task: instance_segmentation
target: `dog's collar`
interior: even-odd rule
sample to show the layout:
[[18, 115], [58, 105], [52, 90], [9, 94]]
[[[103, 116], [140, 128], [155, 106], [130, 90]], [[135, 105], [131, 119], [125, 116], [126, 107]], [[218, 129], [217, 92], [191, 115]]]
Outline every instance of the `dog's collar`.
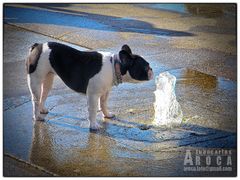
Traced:
[[121, 62], [119, 58], [119, 55], [117, 54], [113, 54], [115, 55], [112, 55], [110, 60], [112, 64], [113, 74], [113, 85], [116, 86], [117, 86], [122, 83], [121, 67]]

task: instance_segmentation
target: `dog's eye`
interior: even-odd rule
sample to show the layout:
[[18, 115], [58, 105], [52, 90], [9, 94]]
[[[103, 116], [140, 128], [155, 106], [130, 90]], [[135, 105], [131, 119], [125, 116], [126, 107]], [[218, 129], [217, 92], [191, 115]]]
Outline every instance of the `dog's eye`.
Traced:
[[150, 69], [149, 65], [148, 67], [147, 65], [145, 68], [146, 71], [149, 71]]

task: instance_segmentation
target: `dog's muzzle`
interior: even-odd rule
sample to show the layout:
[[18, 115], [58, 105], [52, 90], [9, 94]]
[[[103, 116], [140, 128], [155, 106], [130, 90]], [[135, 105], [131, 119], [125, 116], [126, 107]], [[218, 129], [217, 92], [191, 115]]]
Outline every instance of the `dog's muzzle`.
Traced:
[[154, 76], [154, 74], [151, 67], [150, 69], [149, 67], [148, 74], [148, 80], [152, 80]]

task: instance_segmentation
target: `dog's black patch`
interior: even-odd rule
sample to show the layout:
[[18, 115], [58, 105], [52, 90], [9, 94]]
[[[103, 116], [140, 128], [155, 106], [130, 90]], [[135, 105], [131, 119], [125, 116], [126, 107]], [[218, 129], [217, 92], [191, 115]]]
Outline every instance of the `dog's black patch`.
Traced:
[[38, 46], [39, 44], [38, 43], [34, 43], [31, 47], [31, 50], [30, 51], [32, 52], [34, 48]]
[[149, 80], [148, 77], [149, 79], [148, 75], [148, 71], [150, 67], [148, 62], [140, 56], [136, 55], [132, 55], [133, 63], [129, 68], [128, 70], [130, 75], [132, 78], [140, 81], [144, 81]]
[[130, 48], [126, 43], [125, 45], [123, 45], [121, 49], [129, 53], [130, 54], [132, 54], [132, 52]]
[[66, 45], [54, 42], [49, 42], [48, 45], [51, 50], [49, 60], [50, 58], [50, 63], [53, 68], [55, 71], [68, 87], [78, 92], [85, 93], [86, 93], [87, 88], [90, 77], [91, 79], [95, 74], [99, 73], [102, 67], [102, 56], [100, 53], [96, 52], [90, 52], [80, 51]]
[[31, 46], [30, 51], [30, 52], [27, 59], [26, 64], [27, 73], [29, 73], [29, 74], [34, 72], [36, 69], [38, 62], [39, 59], [41, 55], [42, 51], [42, 44], [35, 43], [35, 44]]
[[128, 45], [124, 45], [123, 47], [122, 45], [122, 49], [119, 53], [119, 56], [121, 60], [121, 74], [124, 75], [125, 75], [127, 71], [129, 72], [130, 76], [134, 79], [141, 81], [149, 80], [148, 77], [149, 64], [145, 59], [138, 55], [132, 54], [132, 52], [129, 46]]
[[125, 75], [126, 74], [128, 70], [131, 66], [133, 62], [133, 60], [131, 56], [127, 51], [123, 50], [122, 49], [119, 53], [119, 57], [120, 57], [121, 62], [120, 66], [121, 65], [120, 69], [121, 71], [121, 75]]

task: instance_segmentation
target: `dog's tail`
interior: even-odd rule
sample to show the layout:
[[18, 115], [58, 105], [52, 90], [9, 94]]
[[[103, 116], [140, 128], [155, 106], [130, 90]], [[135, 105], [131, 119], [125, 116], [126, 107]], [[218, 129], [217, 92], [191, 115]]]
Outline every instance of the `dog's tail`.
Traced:
[[34, 44], [30, 47], [28, 56], [26, 60], [26, 69], [28, 74], [29, 74], [33, 73], [36, 69], [38, 62], [39, 59], [41, 55], [42, 51], [42, 44], [34, 43], [36, 44]]

